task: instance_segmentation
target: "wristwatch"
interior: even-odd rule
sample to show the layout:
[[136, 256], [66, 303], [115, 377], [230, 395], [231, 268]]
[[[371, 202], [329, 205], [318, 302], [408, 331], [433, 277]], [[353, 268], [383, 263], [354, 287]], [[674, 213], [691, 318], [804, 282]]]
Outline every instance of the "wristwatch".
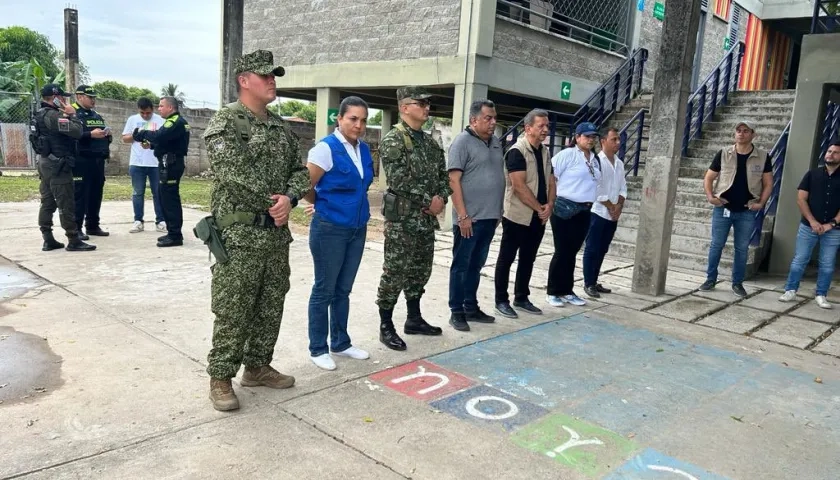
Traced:
[[838, 223], [836, 219], [832, 219], [829, 223], [833, 228], [836, 227], [837, 227]]

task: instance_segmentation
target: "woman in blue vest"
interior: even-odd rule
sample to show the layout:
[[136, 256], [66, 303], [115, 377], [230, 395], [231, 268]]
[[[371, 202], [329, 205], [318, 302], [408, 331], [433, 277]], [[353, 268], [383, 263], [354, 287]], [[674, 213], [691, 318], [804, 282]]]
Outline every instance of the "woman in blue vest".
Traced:
[[[369, 358], [369, 353], [352, 345], [347, 330], [349, 311], [349, 297], [363, 254], [370, 211], [367, 192], [373, 180], [373, 163], [369, 146], [360, 140], [366, 129], [369, 105], [359, 97], [348, 97], [341, 101], [336, 130], [316, 144], [309, 152], [307, 165], [313, 189], [307, 198], [315, 206], [310, 228], [309, 244], [314, 263], [315, 280], [309, 302], [309, 348], [312, 361], [320, 368], [333, 371], [336, 366], [331, 354], [363, 360]], [[329, 349], [327, 343], [328, 332], [330, 337]]]

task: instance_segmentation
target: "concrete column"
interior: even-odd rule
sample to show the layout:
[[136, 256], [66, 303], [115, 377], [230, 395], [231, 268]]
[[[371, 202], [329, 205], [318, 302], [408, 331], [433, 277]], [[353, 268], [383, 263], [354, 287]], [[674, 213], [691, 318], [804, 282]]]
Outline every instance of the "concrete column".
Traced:
[[74, 93], [78, 82], [78, 66], [79, 58], [78, 35], [78, 10], [71, 8], [65, 8], [64, 11], [65, 61], [65, 91], [69, 93]]
[[338, 109], [340, 102], [340, 93], [338, 88], [317, 88], [317, 97], [315, 141], [317, 141], [325, 137], [334, 131], [335, 126], [328, 126], [328, 109]]
[[655, 94], [651, 109], [652, 125], [641, 199], [640, 222], [637, 235], [632, 291], [649, 295], [659, 295], [664, 292], [667, 273], [681, 150], [682, 138], [687, 99], [691, 95], [690, 86], [700, 11], [701, 0], [669, 0], [667, 13], [665, 17], [659, 58], [660, 62], [655, 74], [654, 87]]
[[[399, 119], [398, 113], [396, 111], [388, 110], [382, 110], [381, 132], [380, 139], [385, 137], [385, 136], [392, 128], [392, 127]], [[381, 157], [380, 156], [379, 167], [379, 173], [378, 182], [381, 188], [386, 188], [386, 175], [385, 171], [382, 167]]]
[[840, 34], [804, 35], [802, 46], [798, 79], [793, 111], [792, 121], [773, 231], [773, 239], [768, 268], [771, 273], [787, 273], [794, 252], [798, 227], [801, 216], [797, 204], [797, 187], [806, 172], [817, 165], [821, 137], [820, 126], [822, 122], [830, 84], [840, 84], [840, 57], [836, 53], [840, 40]]
[[220, 106], [233, 102], [237, 99], [234, 71], [234, 63], [237, 58], [243, 55], [244, 9], [244, 0], [222, 0], [222, 18], [220, 84]]

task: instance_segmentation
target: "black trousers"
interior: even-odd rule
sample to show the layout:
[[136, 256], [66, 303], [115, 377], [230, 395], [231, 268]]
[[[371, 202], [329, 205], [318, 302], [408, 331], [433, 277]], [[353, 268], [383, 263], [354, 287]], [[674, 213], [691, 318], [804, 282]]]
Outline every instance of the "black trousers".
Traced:
[[573, 294], [574, 280], [574, 273], [577, 255], [587, 235], [590, 225], [590, 210], [585, 210], [568, 219], [562, 219], [553, 214], [550, 218], [555, 250], [550, 265], [548, 277], [547, 294], [554, 296], [563, 296]]
[[535, 213], [529, 226], [521, 225], [504, 218], [502, 220], [503, 233], [498, 257], [495, 270], [495, 303], [504, 303], [509, 301], [508, 288], [511, 267], [518, 253], [519, 257], [514, 288], [514, 301], [526, 301], [531, 293], [529, 286], [535, 260], [545, 232], [545, 226]]
[[167, 168], [161, 165], [160, 172], [160, 186], [159, 193], [161, 200], [161, 204], [167, 229], [167, 236], [176, 240], [182, 240], [183, 236], [181, 231], [183, 222], [182, 208], [179, 190], [180, 180], [184, 172], [185, 167], [183, 159], [179, 159]]
[[73, 169], [74, 183], [75, 220], [79, 230], [84, 226], [89, 229], [96, 229], [100, 227], [100, 215], [105, 179], [105, 159], [100, 157], [80, 157], [76, 158], [76, 165]]

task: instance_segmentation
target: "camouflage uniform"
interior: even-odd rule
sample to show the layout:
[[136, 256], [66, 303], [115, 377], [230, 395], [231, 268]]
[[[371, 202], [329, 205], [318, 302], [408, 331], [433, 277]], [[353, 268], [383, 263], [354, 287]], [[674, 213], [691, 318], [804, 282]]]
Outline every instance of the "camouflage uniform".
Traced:
[[[380, 156], [386, 175], [388, 189], [398, 196], [411, 202], [411, 211], [399, 221], [385, 221], [384, 259], [383, 272], [378, 290], [377, 305], [384, 310], [392, 310], [397, 302], [400, 292], [404, 292], [406, 301], [419, 300], [431, 275], [434, 253], [434, 231], [440, 228], [436, 217], [422, 211], [431, 205], [433, 197], [438, 196], [446, 201], [451, 193], [443, 150], [428, 133], [414, 130], [401, 120], [398, 125], [390, 130], [380, 142]], [[417, 87], [403, 87], [397, 91], [398, 100], [409, 98], [422, 100], [431, 97], [424, 89]]]
[[[290, 288], [289, 246], [293, 239], [287, 224], [277, 229], [269, 216], [270, 224], [264, 226], [236, 223], [222, 229], [222, 236], [230, 261], [211, 266], [213, 277], [211, 307], [216, 317], [207, 372], [215, 379], [229, 379], [235, 376], [241, 364], [251, 368], [268, 365], [271, 361], [282, 318], [285, 296]], [[274, 194], [284, 194], [290, 197], [293, 205], [310, 190], [309, 172], [301, 162], [298, 139], [278, 115], [270, 112], [266, 120], [261, 120], [238, 101], [220, 109], [211, 120], [204, 135], [214, 178], [210, 209], [216, 218], [237, 212], [265, 214], [273, 202], [269, 197]], [[268, 73], [272, 71], [271, 52], [259, 51], [244, 56], [237, 61], [236, 72]], [[240, 127], [245, 120], [249, 126], [248, 140], [244, 139]]]

